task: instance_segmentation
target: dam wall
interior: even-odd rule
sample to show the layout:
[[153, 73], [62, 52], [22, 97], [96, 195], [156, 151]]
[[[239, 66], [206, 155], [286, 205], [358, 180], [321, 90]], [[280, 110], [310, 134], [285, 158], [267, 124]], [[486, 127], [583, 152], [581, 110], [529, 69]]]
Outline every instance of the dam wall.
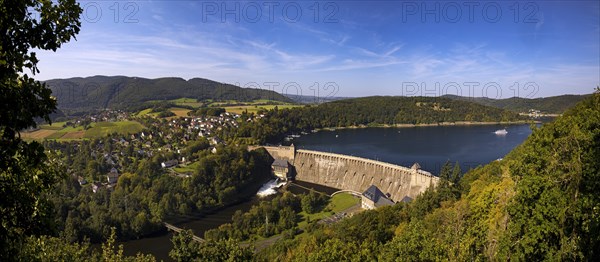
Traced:
[[295, 154], [295, 148], [292, 144], [291, 146], [250, 146], [249, 145], [248, 150], [254, 150], [258, 148], [263, 148], [267, 150], [271, 156], [275, 159], [282, 159], [286, 160], [291, 164], [295, 163], [294, 162]]
[[407, 196], [413, 199], [431, 186], [437, 185], [438, 177], [417, 168], [410, 168], [374, 160], [339, 154], [308, 150], [297, 150], [292, 146], [252, 146], [247, 149], [252, 150], [261, 147], [265, 148], [274, 159], [286, 159], [293, 167], [293, 179], [327, 186], [344, 190], [363, 192], [372, 185], [377, 186], [384, 194], [388, 194], [393, 201], [398, 202]]
[[295, 155], [294, 164], [296, 171], [295, 179], [341, 189], [363, 192], [371, 185], [375, 185], [385, 194], [389, 194], [390, 198], [396, 202], [400, 201], [407, 196], [413, 199], [429, 187], [437, 184], [438, 178], [423, 170], [408, 168], [383, 162], [357, 157], [338, 154], [307, 150], [297, 150]]

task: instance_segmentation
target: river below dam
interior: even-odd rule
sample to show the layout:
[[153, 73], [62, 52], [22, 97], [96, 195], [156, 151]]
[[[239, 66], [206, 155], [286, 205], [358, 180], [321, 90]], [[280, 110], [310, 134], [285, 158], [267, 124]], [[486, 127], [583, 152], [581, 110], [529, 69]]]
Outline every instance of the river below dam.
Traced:
[[[234, 213], [238, 210], [245, 212], [249, 211], [253, 204], [257, 203], [260, 201], [258, 197], [253, 198], [216, 211], [212, 213], [200, 217], [192, 218], [187, 222], [177, 223], [178, 227], [186, 229], [192, 229], [194, 234], [203, 238], [205, 232], [210, 229], [216, 228], [222, 224], [231, 222], [231, 219]], [[165, 233], [159, 233], [143, 238], [120, 243], [124, 245], [124, 254], [130, 256], [134, 256], [139, 252], [146, 254], [151, 254], [155, 256], [157, 260], [172, 261], [168, 254], [173, 247], [171, 240], [174, 233], [170, 231]]]
[[[206, 231], [216, 228], [223, 224], [231, 222], [233, 214], [238, 210], [245, 212], [249, 211], [253, 205], [257, 204], [262, 200], [268, 200], [280, 192], [275, 189], [285, 185], [275, 180], [271, 180], [263, 185], [258, 191], [256, 195], [250, 199], [235, 204], [218, 210], [212, 213], [197, 217], [190, 217], [189, 221], [175, 224], [179, 227], [186, 229], [192, 229], [195, 235], [203, 238]], [[157, 260], [172, 261], [168, 254], [173, 247], [171, 240], [174, 232], [168, 232], [159, 233], [139, 239], [118, 243], [124, 245], [124, 254], [130, 256], [134, 256], [139, 252], [146, 254], [151, 254], [155, 256]], [[293, 184], [288, 186], [287, 190], [295, 194], [307, 193], [310, 189], [329, 194], [339, 190], [334, 188], [301, 181], [297, 181]]]

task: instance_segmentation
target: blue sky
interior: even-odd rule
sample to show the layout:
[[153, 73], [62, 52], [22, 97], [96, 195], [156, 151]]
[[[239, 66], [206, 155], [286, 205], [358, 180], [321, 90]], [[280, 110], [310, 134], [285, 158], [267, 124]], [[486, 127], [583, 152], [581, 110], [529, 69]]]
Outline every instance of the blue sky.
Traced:
[[172, 76], [187, 79], [199, 77], [242, 86], [269, 89], [282, 93], [325, 96], [422, 95], [458, 94], [463, 96], [510, 97], [541, 97], [558, 95], [591, 93], [600, 82], [600, 1], [543, 1], [533, 2], [495, 1], [477, 2], [443, 1], [389, 1], [266, 1], [79, 1], [83, 8], [82, 29], [76, 40], [66, 44], [56, 52], [39, 52], [39, 80], [100, 75], [122, 75], [152, 78]]

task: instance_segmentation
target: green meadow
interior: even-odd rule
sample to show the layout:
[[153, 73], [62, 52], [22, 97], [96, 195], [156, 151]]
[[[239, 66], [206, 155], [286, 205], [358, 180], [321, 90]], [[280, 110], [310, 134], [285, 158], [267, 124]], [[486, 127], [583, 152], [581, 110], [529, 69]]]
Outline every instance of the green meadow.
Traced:
[[64, 127], [65, 122], [58, 122], [51, 125], [41, 125], [39, 130], [29, 132], [22, 132], [21, 137], [28, 140], [36, 140], [49, 139], [66, 140], [96, 138], [104, 136], [111, 133], [128, 134], [140, 132], [144, 127], [139, 122], [133, 121], [119, 121], [117, 122], [102, 122], [92, 123], [90, 128], [86, 130], [81, 126], [73, 127], [70, 126]]

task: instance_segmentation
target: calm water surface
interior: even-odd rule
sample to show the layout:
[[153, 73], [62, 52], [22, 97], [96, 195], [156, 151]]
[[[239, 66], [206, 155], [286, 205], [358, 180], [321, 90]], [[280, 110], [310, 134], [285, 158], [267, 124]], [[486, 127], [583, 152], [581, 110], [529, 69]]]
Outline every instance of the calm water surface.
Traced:
[[[420, 164], [423, 169], [437, 175], [443, 164], [447, 161], [454, 163], [458, 161], [464, 172], [472, 167], [485, 164], [503, 157], [514, 148], [525, 140], [532, 132], [528, 124], [520, 125], [444, 126], [427, 127], [343, 129], [332, 131], [322, 131], [297, 138], [292, 141], [297, 148], [336, 153], [357, 156], [391, 163], [409, 167], [416, 162]], [[505, 135], [496, 135], [494, 131], [505, 128], [509, 132]]]

